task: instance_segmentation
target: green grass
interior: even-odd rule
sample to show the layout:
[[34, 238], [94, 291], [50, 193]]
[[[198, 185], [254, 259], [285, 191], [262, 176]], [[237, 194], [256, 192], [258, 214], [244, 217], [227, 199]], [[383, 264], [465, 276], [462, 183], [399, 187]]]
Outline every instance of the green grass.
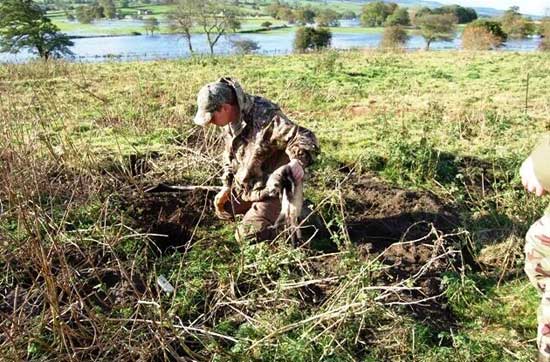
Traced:
[[330, 8], [340, 12], [347, 11], [353, 11], [358, 15], [361, 11], [363, 5], [357, 2], [349, 1], [334, 1], [334, 0], [326, 2], [313, 1], [309, 0], [300, 0], [296, 2], [302, 6], [310, 6], [314, 8]]
[[[144, 27], [126, 24], [124, 21], [118, 21], [116, 26], [103, 27], [95, 23], [89, 24], [81, 24], [77, 22], [70, 22], [66, 20], [66, 14], [62, 11], [49, 11], [48, 15], [61, 31], [71, 34], [90, 36], [105, 35], [127, 35], [137, 32], [144, 33]], [[258, 10], [253, 9], [247, 5], [241, 5], [238, 9], [244, 17], [241, 22], [242, 24], [242, 30], [252, 30], [260, 28], [261, 23], [267, 21], [271, 22], [274, 26], [284, 25], [286, 23], [264, 15], [265, 7]], [[166, 15], [173, 9], [174, 5], [144, 5], [118, 9], [122, 14], [127, 15], [137, 14], [138, 9], [149, 9], [153, 14], [149, 16], [154, 16], [161, 21], [160, 33], [170, 33], [171, 31], [166, 23]], [[330, 7], [338, 11], [351, 10], [359, 12], [360, 6], [354, 3], [348, 2], [331, 2], [327, 4], [321, 4], [317, 2], [308, 1], [304, 1], [302, 5], [320, 8]], [[334, 28], [333, 31], [343, 33], [367, 33], [380, 31], [380, 29], [345, 28]], [[277, 33], [291, 31], [292, 27], [287, 30], [273, 30]], [[193, 32], [200, 33], [201, 29], [197, 28]], [[149, 15], [143, 17], [146, 19]]]
[[[0, 327], [10, 331], [10, 343], [0, 343], [0, 354], [8, 359], [60, 360], [70, 355], [80, 360], [167, 359], [171, 352], [197, 360], [229, 361], [531, 361], [535, 351], [537, 293], [523, 275], [522, 238], [528, 226], [541, 214], [546, 200], [536, 200], [522, 191], [516, 169], [547, 127], [550, 58], [543, 54], [443, 52], [388, 53], [353, 51], [270, 57], [201, 57], [172, 61], [88, 64], [41, 62], [0, 67], [0, 199], [5, 211], [0, 220], [0, 292], [9, 302], [16, 292], [20, 297], [17, 314], [6, 301], [0, 307]], [[449, 270], [434, 281], [444, 294], [448, 320], [430, 316], [432, 323], [414, 315], [408, 306], [390, 306], [380, 290], [373, 290], [385, 265], [368, 257], [367, 246], [351, 243], [345, 233], [335, 232], [336, 254], [292, 247], [283, 241], [253, 245], [237, 243], [233, 236], [234, 224], [216, 221], [203, 202], [175, 195], [151, 204], [141, 190], [159, 182], [183, 184], [216, 184], [221, 161], [217, 129], [199, 130], [192, 125], [197, 90], [204, 84], [227, 74], [239, 79], [247, 91], [275, 100], [291, 119], [316, 132], [323, 150], [307, 182], [306, 196], [317, 202], [328, 224], [343, 227], [354, 211], [352, 205], [340, 204], [358, 177], [376, 178], [389, 185], [413, 191], [429, 190], [460, 213], [461, 242], [468, 244], [481, 269]], [[178, 241], [183, 248], [160, 255], [144, 231], [156, 224], [192, 225]], [[177, 288], [174, 296], [156, 292], [155, 281], [161, 273]], [[324, 303], [316, 303], [304, 283], [324, 293]], [[137, 157], [144, 161], [144, 173], [136, 172], [131, 160]], [[354, 168], [357, 175], [346, 181], [340, 167]], [[527, 110], [525, 106], [526, 75], [530, 76]], [[485, 184], [481, 184], [479, 167], [484, 169]], [[405, 286], [416, 286], [418, 282], [409, 278]]]
[[[68, 21], [63, 13], [56, 12], [49, 15], [55, 25], [62, 31], [71, 35], [90, 36], [127, 35], [134, 33], [145, 33], [145, 27], [140, 25], [129, 24], [123, 20], [115, 21], [115, 25], [104, 26], [99, 22], [95, 22], [88, 24]], [[253, 30], [261, 28], [261, 24], [266, 21], [271, 22], [275, 26], [285, 25], [285, 22], [265, 17], [250, 17], [241, 20], [241, 30]], [[169, 34], [173, 32], [165, 18], [166, 12], [170, 10], [166, 5], [164, 10], [157, 10], [151, 15], [144, 16], [144, 18], [154, 16], [158, 18], [161, 23], [158, 33], [165, 34]], [[200, 27], [193, 28], [193, 33], [202, 33], [203, 31]], [[275, 32], [276, 30], [264, 32], [267, 33]], [[289, 27], [289, 31], [292, 31], [293, 27]]]

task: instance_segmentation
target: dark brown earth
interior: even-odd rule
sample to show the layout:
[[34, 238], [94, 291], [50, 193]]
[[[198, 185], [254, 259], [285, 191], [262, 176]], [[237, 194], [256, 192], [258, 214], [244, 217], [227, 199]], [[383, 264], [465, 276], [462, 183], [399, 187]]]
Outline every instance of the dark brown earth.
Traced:
[[165, 253], [184, 247], [192, 239], [193, 231], [198, 224], [205, 225], [214, 223], [212, 201], [215, 193], [199, 190], [190, 192], [174, 193], [145, 193], [134, 196], [131, 200], [127, 200], [128, 213], [134, 220], [137, 227], [144, 232], [151, 234], [151, 238], [158, 252]]
[[352, 240], [357, 243], [371, 243], [374, 250], [378, 251], [400, 240], [406, 241], [418, 239], [427, 235], [433, 227], [438, 230], [445, 232], [449, 232], [455, 229], [459, 223], [458, 217], [453, 209], [436, 196], [426, 191], [411, 191], [387, 185], [367, 175], [351, 182], [344, 195], [345, 203], [346, 203], [348, 231]]
[[[462, 264], [462, 251], [455, 233], [460, 226], [460, 221], [456, 210], [435, 195], [427, 191], [412, 191], [392, 186], [382, 182], [371, 176], [366, 175], [351, 179], [343, 195], [347, 212], [348, 232], [353, 243], [358, 245], [361, 256], [367, 260], [377, 258], [385, 267], [373, 273], [375, 283], [382, 286], [405, 285], [412, 289], [395, 293], [386, 299], [385, 303], [400, 303], [406, 311], [422, 322], [434, 327], [445, 328], [445, 324], [452, 323], [454, 319], [446, 307], [446, 299], [442, 294], [441, 280], [444, 273], [457, 270]], [[399, 283], [408, 279], [407, 283]]]
[[[444, 273], [457, 270], [462, 262], [461, 251], [456, 237], [451, 235], [461, 225], [455, 209], [430, 192], [407, 190], [384, 183], [369, 175], [362, 175], [350, 180], [343, 190], [347, 228], [351, 240], [358, 248], [360, 257], [366, 262], [377, 258], [385, 267], [372, 273], [374, 283], [383, 286], [395, 286], [408, 279], [406, 284], [411, 290], [400, 291], [386, 298], [384, 303], [401, 303], [399, 307], [422, 322], [435, 326], [443, 327], [454, 319], [446, 307], [446, 299], [442, 295], [441, 281]], [[198, 223], [202, 225], [214, 225], [218, 222], [213, 215], [212, 202], [214, 194], [203, 191], [181, 193], [163, 193], [135, 195], [128, 204], [128, 211], [141, 231], [153, 234], [152, 239], [159, 253], [165, 254], [183, 247], [192, 239], [193, 230]], [[305, 303], [311, 305], [319, 305], [331, 292], [333, 285], [311, 285], [299, 291]], [[331, 257], [323, 261], [325, 270], [318, 272], [324, 275], [332, 274]]]

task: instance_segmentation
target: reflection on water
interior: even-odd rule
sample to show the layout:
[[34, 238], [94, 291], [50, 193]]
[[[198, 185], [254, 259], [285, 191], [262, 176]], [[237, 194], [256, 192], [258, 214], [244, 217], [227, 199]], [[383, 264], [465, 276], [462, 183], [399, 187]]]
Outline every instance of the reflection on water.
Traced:
[[[178, 58], [188, 56], [189, 52], [184, 38], [178, 35], [159, 35], [149, 36], [144, 35], [140, 36], [98, 37], [89, 38], [73, 39], [75, 45], [71, 48], [75, 55], [75, 60], [98, 62], [112, 59], [131, 60], [139, 59], [145, 60]], [[257, 42], [261, 47], [258, 53], [271, 55], [286, 54], [292, 52], [294, 32], [289, 32], [269, 34], [262, 33], [233, 35], [231, 39], [249, 39]], [[361, 48], [376, 48], [381, 40], [381, 33], [343, 33], [334, 32], [331, 47], [340, 49]], [[508, 41], [502, 49], [512, 51], [536, 51], [540, 40], [537, 36], [525, 39]], [[9, 62], [18, 62], [28, 60], [32, 55], [27, 52], [22, 52], [16, 55], [0, 53], [0, 61]], [[192, 40], [193, 46], [197, 53], [208, 53], [209, 49], [204, 35], [195, 35]], [[432, 50], [445, 49], [460, 49], [460, 39], [458, 38], [451, 42], [434, 42], [430, 45]], [[215, 49], [217, 54], [227, 54], [232, 52], [231, 40], [227, 38], [221, 38]], [[412, 50], [424, 48], [425, 42], [421, 36], [412, 35], [407, 44], [407, 48]]]

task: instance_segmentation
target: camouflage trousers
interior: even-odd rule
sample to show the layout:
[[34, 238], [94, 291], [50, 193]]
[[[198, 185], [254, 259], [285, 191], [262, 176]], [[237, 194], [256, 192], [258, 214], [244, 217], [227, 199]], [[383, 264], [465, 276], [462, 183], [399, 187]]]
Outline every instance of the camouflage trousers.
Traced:
[[281, 211], [281, 204], [279, 198], [274, 198], [262, 201], [254, 202], [249, 202], [243, 201], [234, 196], [232, 202], [228, 202], [224, 207], [227, 212], [234, 215], [244, 215], [242, 219], [237, 227], [235, 235], [236, 239], [240, 241], [245, 240], [249, 240], [258, 242], [272, 240], [276, 237], [276, 230], [272, 228], [276, 221]]
[[550, 358], [550, 215], [543, 217], [533, 224], [526, 235], [525, 254], [525, 271], [532, 285], [536, 287], [541, 297], [541, 302], [539, 306], [538, 315], [537, 343], [540, 357]]

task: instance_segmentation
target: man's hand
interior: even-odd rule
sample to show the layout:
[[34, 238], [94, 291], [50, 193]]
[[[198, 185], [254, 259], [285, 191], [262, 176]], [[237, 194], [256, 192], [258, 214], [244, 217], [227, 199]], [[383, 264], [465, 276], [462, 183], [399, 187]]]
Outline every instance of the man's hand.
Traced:
[[537, 178], [535, 174], [534, 169], [533, 162], [531, 157], [528, 157], [523, 163], [520, 169], [520, 175], [522, 179], [522, 183], [525, 188], [530, 192], [534, 193], [538, 196], [543, 196], [546, 192], [540, 182]]
[[294, 179], [298, 182], [302, 181], [302, 180], [304, 176], [304, 170], [302, 166], [298, 160], [294, 159], [290, 161], [288, 165], [290, 166]]
[[232, 219], [232, 215], [224, 209], [225, 204], [229, 201], [231, 194], [231, 190], [229, 187], [225, 187], [215, 196], [214, 203], [215, 212], [217, 217], [223, 220], [228, 220]]

